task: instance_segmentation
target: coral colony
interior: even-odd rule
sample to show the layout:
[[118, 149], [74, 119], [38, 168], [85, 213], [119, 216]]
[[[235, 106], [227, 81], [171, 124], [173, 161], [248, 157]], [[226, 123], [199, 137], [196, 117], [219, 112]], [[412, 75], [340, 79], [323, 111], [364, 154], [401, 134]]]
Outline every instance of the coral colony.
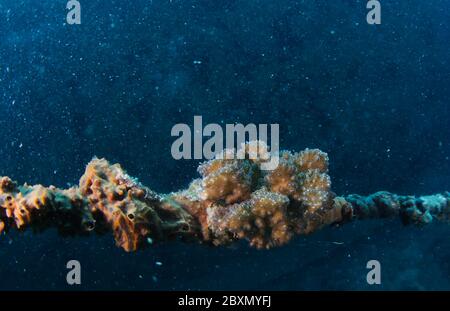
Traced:
[[215, 245], [224, 245], [240, 239], [248, 240], [251, 246], [261, 249], [265, 249], [286, 244], [296, 234], [309, 234], [327, 225], [340, 224], [357, 219], [380, 218], [399, 216], [404, 224], [427, 224], [434, 220], [448, 221], [450, 217], [450, 193], [419, 197], [411, 196], [401, 196], [386, 192], [378, 192], [367, 197], [358, 195], [337, 196], [330, 189], [327, 154], [316, 149], [307, 149], [298, 153], [283, 151], [279, 152], [279, 164], [276, 169], [269, 171], [260, 169], [270, 150], [261, 143], [246, 143], [240, 151], [248, 154], [257, 152], [258, 157], [235, 158], [233, 150], [225, 150], [222, 155], [200, 165], [198, 169], [201, 177], [192, 181], [187, 189], [167, 194], [158, 194], [143, 185], [136, 179], [128, 175], [119, 164], [112, 165], [104, 159], [94, 158], [88, 165], [77, 187], [61, 189], [39, 185], [32, 186], [25, 184], [21, 186], [7, 177], [0, 178], [0, 233], [15, 229], [23, 230], [29, 227], [37, 231], [55, 226], [61, 234], [77, 235], [112, 231], [117, 245], [128, 251], [134, 251], [155, 242], [179, 238], [190, 241], [199, 241]]

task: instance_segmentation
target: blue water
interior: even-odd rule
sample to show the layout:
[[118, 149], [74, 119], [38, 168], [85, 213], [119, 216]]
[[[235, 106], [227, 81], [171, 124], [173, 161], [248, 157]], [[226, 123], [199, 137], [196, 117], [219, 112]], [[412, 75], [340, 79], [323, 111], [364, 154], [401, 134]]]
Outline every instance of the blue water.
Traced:
[[[0, 8], [0, 176], [8, 176], [20, 182], [51, 184], [61, 187], [76, 183], [93, 155], [121, 163], [128, 172], [156, 191], [167, 192], [183, 188], [196, 176], [197, 160], [176, 161], [171, 156], [171, 127], [177, 123], [192, 124], [194, 115], [202, 115], [205, 123], [280, 123], [280, 147], [288, 149], [320, 148], [329, 154], [333, 190], [339, 194], [357, 193], [364, 194], [385, 190], [401, 194], [428, 194], [450, 190], [450, 0], [382, 1], [382, 25], [367, 25], [367, 1], [285, 0], [179, 0], [81, 1], [81, 25], [67, 25], [66, 0], [1, 0]], [[0, 236], [0, 289], [403, 289], [450, 289], [450, 225], [436, 223], [424, 228], [405, 227], [395, 220], [357, 222], [337, 228], [327, 228], [311, 236], [297, 238], [287, 246], [269, 251], [257, 251], [240, 242], [230, 249], [172, 242], [129, 254], [116, 247], [110, 235], [81, 238], [61, 238], [52, 230], [38, 235], [28, 232]], [[82, 266], [82, 285], [67, 286], [65, 264], [71, 259], [78, 259]], [[380, 260], [382, 270], [382, 285], [371, 286], [366, 283], [366, 262], [372, 259]]]

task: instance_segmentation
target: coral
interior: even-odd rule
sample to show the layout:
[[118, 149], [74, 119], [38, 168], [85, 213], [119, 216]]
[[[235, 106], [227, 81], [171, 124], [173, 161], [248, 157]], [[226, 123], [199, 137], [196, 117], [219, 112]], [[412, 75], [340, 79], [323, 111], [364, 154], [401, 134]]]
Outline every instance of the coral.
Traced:
[[330, 177], [325, 173], [321, 173], [317, 170], [314, 169], [302, 174], [300, 185], [300, 189], [297, 199], [303, 203], [311, 213], [315, 213], [320, 209], [327, 206], [327, 202], [329, 201], [331, 184]]
[[[299, 153], [288, 152], [272, 153], [264, 143], [256, 141], [244, 144], [238, 151], [226, 150], [215, 158], [200, 165], [198, 170], [202, 178], [193, 180], [187, 189], [167, 194], [157, 194], [126, 173], [119, 164], [111, 164], [104, 159], [94, 158], [87, 166], [78, 186], [67, 189], [59, 189], [55, 187], [19, 185], [7, 177], [0, 178], [0, 234], [13, 229], [24, 230], [29, 227], [37, 232], [53, 226], [62, 234], [87, 235], [92, 232], [100, 234], [111, 231], [118, 246], [127, 251], [134, 251], [154, 242], [170, 239], [196, 240], [214, 245], [222, 245], [241, 239], [249, 241], [251, 246], [262, 249], [283, 245], [290, 241], [295, 234], [308, 234], [328, 225], [339, 224], [359, 219], [399, 217], [404, 224], [424, 225], [436, 221], [450, 222], [450, 193], [419, 197], [398, 195], [387, 192], [378, 192], [368, 196], [353, 195], [337, 196], [331, 191], [331, 182], [328, 173], [328, 155], [317, 149], [307, 149]], [[271, 171], [263, 170], [261, 165], [274, 156], [279, 156], [279, 165]]]
[[279, 165], [273, 170], [268, 173], [265, 177], [267, 185], [270, 190], [271, 191], [286, 195], [292, 198], [296, 196], [300, 189], [299, 171], [294, 161], [294, 156], [289, 152], [285, 151], [280, 153], [279, 161]]
[[85, 201], [84, 197], [80, 195], [76, 189], [72, 188], [65, 190], [58, 189], [52, 186], [47, 188], [40, 185], [30, 186], [26, 185], [20, 186], [7, 177], [0, 178], [0, 205], [2, 209], [0, 211], [0, 231], [6, 230], [10, 228], [24, 229], [32, 224], [35, 229], [45, 228], [51, 220], [53, 226], [58, 228], [60, 232], [66, 234], [78, 232], [80, 227], [85, 231], [93, 230], [94, 225], [94, 221]]
[[203, 177], [202, 182], [202, 189], [200, 196], [203, 200], [216, 201], [222, 201], [228, 204], [243, 201], [250, 197], [254, 180], [255, 169], [253, 164], [248, 160], [223, 160], [215, 159], [200, 166], [200, 171]]
[[292, 234], [290, 229], [287, 211], [289, 200], [286, 196], [268, 191], [264, 187], [254, 192], [250, 199], [241, 203], [228, 206], [213, 205], [207, 208], [207, 220], [208, 226], [213, 233], [214, 239], [214, 244], [224, 244], [237, 239], [245, 239], [249, 240], [250, 244], [258, 248], [269, 248], [273, 246], [285, 244], [291, 238]]
[[330, 192], [331, 182], [327, 174], [328, 170], [328, 156], [319, 150], [315, 149], [313, 150], [308, 149], [296, 155], [286, 151], [280, 153], [279, 164], [277, 168], [267, 174], [266, 181], [270, 190], [276, 192], [286, 195], [297, 201], [301, 202], [313, 212], [324, 206], [328, 200], [328, 196]]
[[101, 221], [106, 221], [112, 229], [117, 245], [128, 251], [136, 250], [150, 237], [154, 239], [160, 239], [177, 231], [181, 232], [188, 232], [191, 228], [192, 217], [184, 209], [174, 208], [167, 204], [161, 204], [161, 198], [155, 193], [143, 185], [136, 179], [131, 177], [123, 170], [119, 164], [110, 165], [105, 159], [94, 159], [88, 165], [79, 185], [80, 193], [87, 199], [90, 210], [93, 214], [101, 214]]
[[263, 188], [254, 192], [249, 200], [242, 203], [229, 207], [212, 206], [208, 210], [208, 222], [216, 237], [222, 237], [226, 234], [238, 239], [245, 239], [249, 240], [251, 246], [258, 248], [268, 248], [285, 244], [289, 241], [292, 236], [292, 232], [290, 229], [287, 208], [289, 201], [288, 197], [277, 193], [267, 191]]
[[307, 149], [297, 154], [285, 151], [280, 153], [279, 164], [277, 168], [267, 174], [265, 178], [270, 190], [288, 196], [291, 201], [289, 210], [291, 221], [291, 226], [296, 233], [303, 234], [314, 231], [321, 226], [323, 215], [332, 205], [331, 201], [334, 195], [331, 191], [331, 181], [328, 175], [328, 158], [327, 154], [317, 149]]
[[165, 197], [165, 203], [169, 206], [176, 206], [181, 209], [186, 211], [196, 219], [199, 229], [198, 236], [202, 237], [203, 240], [210, 240], [210, 232], [207, 221], [207, 216], [206, 211], [208, 207], [213, 203], [211, 201], [200, 199], [200, 194], [202, 191], [202, 179], [195, 179], [190, 185], [188, 189], [180, 191], [176, 193], [171, 193]]
[[295, 162], [299, 170], [303, 172], [310, 170], [317, 170], [322, 173], [328, 172], [328, 161], [329, 163], [328, 155], [318, 149], [306, 149], [299, 153], [296, 158]]

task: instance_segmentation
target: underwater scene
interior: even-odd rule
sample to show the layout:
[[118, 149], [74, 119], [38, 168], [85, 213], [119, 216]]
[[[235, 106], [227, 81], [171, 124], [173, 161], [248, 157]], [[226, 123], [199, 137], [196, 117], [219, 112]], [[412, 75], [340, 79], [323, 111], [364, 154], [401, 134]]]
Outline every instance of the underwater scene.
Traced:
[[450, 6], [450, 1], [350, 0], [109, 0], [0, 0], [0, 290], [303, 290], [450, 290]]

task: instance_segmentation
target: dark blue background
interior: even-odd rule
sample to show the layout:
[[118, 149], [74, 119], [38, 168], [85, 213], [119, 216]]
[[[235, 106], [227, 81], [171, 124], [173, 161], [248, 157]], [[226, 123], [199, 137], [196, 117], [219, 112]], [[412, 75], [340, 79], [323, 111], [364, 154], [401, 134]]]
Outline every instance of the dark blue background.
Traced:
[[[175, 123], [192, 123], [194, 115], [202, 115], [205, 123], [280, 123], [281, 148], [295, 150], [316, 146], [330, 154], [333, 188], [338, 194], [356, 193], [367, 194], [381, 189], [403, 194], [425, 194], [449, 190], [450, 44], [450, 1], [382, 1], [382, 25], [372, 27], [366, 23], [366, 1], [286, 0], [186, 0], [82, 1], [82, 25], [66, 25], [66, 0], [50, 1], [3, 0], [0, 4], [0, 174], [22, 182], [52, 184], [63, 187], [77, 182], [86, 164], [94, 155], [121, 163], [128, 171], [156, 191], [166, 192], [185, 187], [196, 174], [197, 161], [174, 161], [170, 154], [170, 130]], [[83, 270], [83, 289], [450, 289], [450, 227], [440, 223], [421, 229], [401, 226], [398, 220], [383, 222], [362, 222], [325, 230], [307, 238], [299, 237], [288, 246], [270, 251], [253, 251], [244, 244], [231, 248], [212, 248], [200, 245], [184, 245], [174, 242], [129, 255], [115, 247], [111, 236], [69, 239], [58, 238], [53, 230], [38, 236], [29, 232], [0, 237], [0, 289], [69, 289], [65, 282], [65, 263], [71, 259], [80, 259]], [[370, 287], [365, 283], [366, 261], [377, 258], [382, 264], [382, 286]]]

